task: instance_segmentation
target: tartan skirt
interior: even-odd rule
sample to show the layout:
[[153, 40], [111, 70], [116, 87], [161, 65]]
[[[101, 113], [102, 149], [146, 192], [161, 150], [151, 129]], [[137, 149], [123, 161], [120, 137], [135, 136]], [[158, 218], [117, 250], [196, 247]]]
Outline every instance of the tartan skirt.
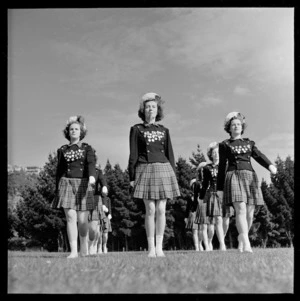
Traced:
[[207, 216], [213, 217], [214, 216], [221, 216], [223, 212], [222, 211], [222, 201], [219, 197], [215, 191], [208, 189], [205, 194], [204, 201], [207, 205]]
[[225, 217], [229, 217], [229, 218], [235, 215], [235, 211], [233, 206], [226, 206], [223, 201], [222, 206], [222, 215], [223, 219]]
[[166, 162], [167, 163], [142, 163], [138, 164], [135, 171], [136, 173], [136, 177], [134, 185], [134, 190], [133, 197], [139, 199], [154, 200], [173, 199], [180, 196], [180, 192], [175, 173], [170, 163]]
[[198, 198], [198, 205], [196, 211], [195, 219], [194, 223], [197, 224], [214, 224], [215, 222], [213, 217], [209, 217], [207, 214], [207, 203], [202, 200]]
[[110, 219], [107, 218], [109, 217], [105, 217], [102, 221], [103, 222], [102, 227], [101, 229], [103, 233], [113, 232], [112, 231], [112, 229]]
[[88, 218], [89, 222], [92, 221], [98, 221], [105, 218], [105, 214], [102, 207], [103, 203], [102, 204], [102, 199], [100, 195], [94, 195], [94, 200], [96, 205], [97, 204], [93, 210], [90, 210]]
[[224, 185], [223, 201], [225, 205], [231, 205], [235, 202], [244, 202], [250, 205], [264, 205], [264, 202], [261, 190], [259, 186], [259, 182], [256, 174], [254, 171], [244, 170], [236, 170], [232, 171], [228, 171], [226, 174]]
[[186, 229], [193, 229], [200, 230], [200, 224], [198, 224], [194, 223], [196, 215], [196, 211], [194, 212], [190, 212], [189, 215], [188, 220], [186, 225]]
[[94, 194], [92, 186], [89, 183], [87, 178], [73, 178], [61, 177], [58, 187], [58, 194], [52, 204], [52, 208], [68, 208], [73, 209], [77, 211], [93, 210], [95, 206], [94, 203]]

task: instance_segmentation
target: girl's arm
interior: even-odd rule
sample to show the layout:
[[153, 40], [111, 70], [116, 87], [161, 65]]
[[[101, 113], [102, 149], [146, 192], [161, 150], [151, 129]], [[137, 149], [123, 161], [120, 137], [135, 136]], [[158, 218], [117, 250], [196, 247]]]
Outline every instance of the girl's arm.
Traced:
[[135, 179], [135, 166], [138, 160], [138, 134], [137, 130], [133, 125], [130, 130], [129, 140], [130, 150], [129, 161], [128, 165], [128, 169], [130, 181], [134, 181]]
[[203, 177], [202, 188], [200, 192], [200, 199], [204, 199], [209, 183], [210, 173], [209, 169], [206, 167], [204, 167], [203, 170]]
[[89, 181], [92, 185], [93, 184], [95, 183], [96, 171], [95, 167], [96, 161], [95, 152], [91, 146], [89, 144], [86, 148], [86, 153], [87, 151], [86, 158], [86, 162], [88, 169]]
[[[271, 166], [275, 167], [269, 159], [262, 153], [261, 153], [255, 145], [255, 144], [253, 141], [252, 152], [251, 156], [262, 166], [271, 171], [269, 168]], [[272, 167], [271, 168], [272, 170]]]
[[165, 154], [169, 161], [175, 173], [176, 173], [175, 162], [173, 150], [170, 136], [169, 131], [170, 130], [166, 129], [166, 143]]
[[217, 179], [217, 190], [219, 191], [223, 191], [225, 178], [226, 170], [226, 164], [227, 160], [226, 153], [226, 146], [224, 142], [223, 142], [219, 144], [219, 163]]
[[62, 152], [59, 148], [57, 151], [57, 159], [58, 159], [56, 171], [56, 188], [55, 192], [57, 193], [58, 191], [58, 187], [59, 181], [61, 177], [62, 173], [61, 158]]

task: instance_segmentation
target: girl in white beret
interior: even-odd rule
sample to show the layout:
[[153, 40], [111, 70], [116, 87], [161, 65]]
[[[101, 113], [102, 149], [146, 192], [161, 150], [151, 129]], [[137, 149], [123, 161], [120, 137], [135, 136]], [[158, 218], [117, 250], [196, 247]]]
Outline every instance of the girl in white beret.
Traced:
[[148, 257], [165, 257], [164, 253], [162, 249], [166, 218], [165, 213], [167, 200], [180, 196], [180, 193], [176, 177], [175, 163], [172, 145], [169, 130], [157, 122], [163, 119], [163, 101], [159, 95], [155, 93], [146, 93], [141, 100], [138, 112], [138, 116], [142, 119], [143, 123], [136, 124], [130, 128], [130, 151], [128, 167], [130, 182], [133, 192], [133, 197], [137, 199], [143, 199], [146, 208], [145, 223], [148, 245]]
[[[105, 213], [103, 209], [104, 205], [103, 204], [103, 197], [107, 195], [108, 192], [107, 187], [107, 183], [106, 178], [103, 174], [102, 169], [101, 171], [100, 165], [96, 165], [96, 173], [95, 177], [96, 181], [94, 187], [94, 196], [95, 206], [94, 210], [90, 211], [88, 219], [89, 223], [89, 255], [93, 255], [97, 254], [97, 250], [98, 242], [101, 238], [100, 230], [104, 222], [105, 217], [106, 217]], [[97, 162], [97, 155], [96, 160]]]
[[104, 218], [101, 225], [100, 226], [99, 231], [98, 250], [98, 254], [104, 253], [105, 255], [108, 251], [107, 247], [108, 237], [108, 233], [112, 232], [111, 220], [112, 218], [111, 206], [111, 202], [110, 198], [106, 195], [103, 195], [103, 200], [102, 198], [103, 204], [103, 209], [105, 217]]
[[203, 199], [203, 202], [207, 204], [207, 216], [214, 218], [215, 224], [216, 232], [219, 242], [219, 250], [225, 251], [226, 249], [224, 240], [223, 221], [222, 219], [223, 215], [223, 208], [222, 199], [218, 196], [217, 191], [217, 179], [219, 158], [218, 147], [218, 142], [213, 142], [208, 146], [207, 155], [211, 163], [206, 164], [203, 168], [203, 177], [202, 188], [200, 192], [200, 199]]
[[81, 141], [86, 135], [87, 129], [82, 116], [73, 116], [69, 118], [63, 131], [65, 138], [70, 142], [60, 147], [57, 151], [57, 156], [58, 160], [56, 174], [56, 197], [52, 205], [55, 208], [63, 208], [66, 216], [67, 224], [67, 232], [71, 249], [71, 253], [67, 258], [74, 258], [78, 257], [77, 245], [78, 231], [80, 240], [80, 255], [84, 256], [88, 255], [88, 219], [89, 211], [95, 209], [93, 187], [95, 183], [95, 154], [93, 148], [88, 144]]
[[207, 202], [200, 198], [200, 194], [203, 186], [203, 169], [207, 164], [207, 162], [201, 162], [197, 168], [198, 174], [198, 181], [194, 185], [194, 202], [198, 203], [196, 211], [195, 219], [194, 223], [200, 225], [200, 230], [201, 236], [203, 240], [205, 251], [212, 251], [213, 247], [212, 242], [215, 231], [215, 222], [214, 218], [207, 215]]
[[250, 243], [248, 233], [252, 225], [255, 206], [263, 205], [264, 201], [257, 176], [251, 164], [251, 158], [255, 159], [258, 163], [267, 169], [273, 174], [277, 172], [276, 168], [266, 156], [257, 149], [254, 141], [247, 138], [241, 138], [246, 127], [245, 118], [240, 112], [231, 112], [225, 117], [224, 130], [231, 136], [219, 144], [219, 170], [217, 180], [218, 195], [222, 198], [224, 203], [235, 208], [236, 220], [236, 226], [239, 234], [238, 239], [239, 244], [237, 249], [241, 252], [253, 253]]

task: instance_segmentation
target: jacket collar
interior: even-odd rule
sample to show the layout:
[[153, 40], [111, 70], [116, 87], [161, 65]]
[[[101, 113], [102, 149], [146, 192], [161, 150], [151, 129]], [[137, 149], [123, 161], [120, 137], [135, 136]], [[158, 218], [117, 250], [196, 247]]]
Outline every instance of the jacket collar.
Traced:
[[80, 142], [70, 145], [72, 144], [68, 144], [68, 147], [71, 147], [73, 145], [77, 145], [80, 149], [82, 145], [82, 141], [78, 141]]
[[231, 138], [228, 140], [232, 141], [239, 140], [244, 141], [244, 138], [240, 138], [236, 139]]
[[159, 124], [157, 122], [151, 123], [150, 124], [145, 122], [143, 123], [144, 127], [150, 127], [154, 125], [154, 126], [159, 127]]

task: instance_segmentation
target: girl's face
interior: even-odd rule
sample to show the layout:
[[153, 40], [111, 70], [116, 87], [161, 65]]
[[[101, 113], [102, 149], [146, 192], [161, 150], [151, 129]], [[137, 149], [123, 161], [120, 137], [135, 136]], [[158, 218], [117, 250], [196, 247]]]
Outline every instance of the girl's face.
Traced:
[[217, 147], [213, 149], [211, 155], [214, 163], [218, 162], [219, 160], [219, 154], [218, 147]]
[[238, 119], [233, 119], [231, 122], [230, 129], [231, 135], [241, 135], [242, 131], [242, 122]]
[[80, 139], [80, 125], [78, 123], [74, 123], [70, 125], [69, 130], [69, 134], [71, 139], [74, 140]]
[[146, 119], [147, 120], [155, 118], [153, 119], [155, 119], [157, 115], [158, 108], [157, 106], [157, 102], [155, 101], [149, 101], [145, 103], [145, 107], [144, 111]]

